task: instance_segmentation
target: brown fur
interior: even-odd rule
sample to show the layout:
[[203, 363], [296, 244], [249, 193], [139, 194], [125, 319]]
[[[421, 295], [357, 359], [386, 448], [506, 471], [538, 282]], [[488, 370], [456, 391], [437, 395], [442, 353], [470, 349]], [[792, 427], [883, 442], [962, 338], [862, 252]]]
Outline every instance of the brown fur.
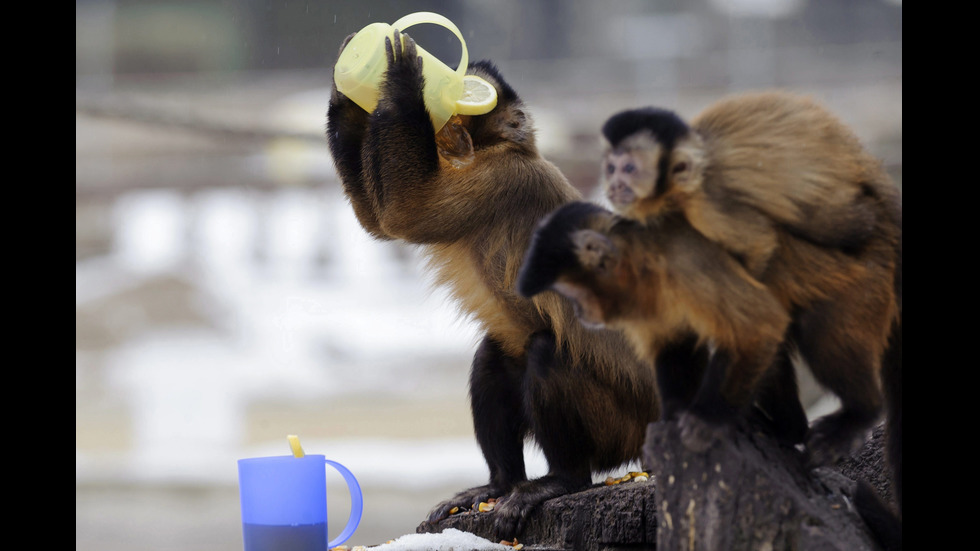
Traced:
[[[592, 471], [611, 469], [639, 457], [647, 423], [657, 418], [658, 410], [654, 381], [648, 365], [638, 359], [621, 335], [612, 331], [589, 332], [576, 321], [569, 302], [555, 295], [526, 299], [514, 289], [522, 259], [537, 221], [548, 212], [580, 196], [555, 166], [540, 156], [534, 142], [534, 128], [522, 102], [488, 62], [473, 64], [468, 73], [480, 75], [498, 89], [498, 105], [487, 115], [455, 117], [436, 135], [420, 99], [421, 79], [412, 39], [406, 37], [404, 51], [396, 37], [388, 43], [389, 68], [376, 111], [369, 115], [335, 91], [328, 114], [328, 139], [348, 197], [364, 229], [381, 239], [398, 239], [421, 246], [438, 283], [447, 287], [463, 313], [477, 322], [486, 336], [474, 359], [470, 391], [477, 437], [491, 470], [490, 484], [464, 491], [433, 509], [430, 520], [438, 520], [454, 506], [466, 507], [481, 499], [504, 496], [495, 511], [500, 534], [511, 538], [528, 509], [549, 498], [590, 484]], [[523, 467], [523, 439], [534, 435], [550, 464], [549, 476], [528, 482]]]
[[[857, 247], [874, 230], [875, 207], [868, 194], [896, 196], [895, 187], [877, 160], [863, 148], [851, 130], [828, 111], [808, 97], [778, 91], [737, 95], [709, 106], [690, 123], [690, 134], [681, 138], [670, 153], [667, 187], [656, 194], [641, 194], [633, 204], [615, 210], [624, 216], [642, 221], [666, 212], [681, 210], [698, 231], [740, 257], [752, 274], [760, 275], [778, 245], [778, 232], [784, 229], [821, 245]], [[618, 148], [633, 151], [651, 179], [658, 179], [659, 142], [656, 137], [642, 134]]]
[[[771, 364], [792, 323], [790, 312], [820, 310], [833, 317], [834, 323], [822, 333], [825, 346], [867, 356], [867, 368], [877, 374], [893, 320], [897, 318], [897, 301], [891, 284], [895, 268], [893, 245], [894, 229], [883, 223], [882, 246], [856, 258], [837, 251], [829, 251], [783, 234], [779, 248], [763, 278], [757, 279], [719, 245], [706, 238], [677, 214], [665, 215], [638, 225], [609, 214], [593, 218], [580, 233], [593, 233], [591, 248], [577, 247], [575, 253], [589, 278], [570, 273], [558, 277], [556, 287], [577, 289], [578, 295], [598, 304], [596, 318], [585, 320], [623, 330], [642, 357], [653, 358], [665, 344], [692, 330], [719, 349], [734, 351], [735, 365], [724, 386], [724, 398], [740, 408], [747, 405], [761, 376]], [[876, 389], [870, 406], [881, 407]], [[813, 368], [833, 370], [836, 366], [819, 364]]]
[[[707, 108], [688, 126], [672, 113], [654, 108], [622, 112], [603, 126], [610, 143], [604, 158], [604, 186], [618, 212], [634, 223], [602, 222], [609, 227], [610, 253], [630, 276], [596, 293], [624, 303], [608, 305], [607, 320], [624, 329], [646, 357], [681, 331], [692, 330], [730, 355], [731, 369], [717, 372], [727, 405], [743, 409], [751, 399], [758, 381], [778, 357], [800, 349], [817, 379], [843, 399], [842, 412], [817, 423], [810, 436], [811, 452], [822, 463], [849, 452], [882, 407], [879, 372], [893, 333], [900, 339], [901, 285], [901, 195], [877, 161], [864, 149], [849, 128], [811, 99], [783, 92], [764, 92], [727, 98]], [[627, 318], [618, 310], [624, 305], [633, 308]], [[634, 302], [619, 300], [632, 295]]]

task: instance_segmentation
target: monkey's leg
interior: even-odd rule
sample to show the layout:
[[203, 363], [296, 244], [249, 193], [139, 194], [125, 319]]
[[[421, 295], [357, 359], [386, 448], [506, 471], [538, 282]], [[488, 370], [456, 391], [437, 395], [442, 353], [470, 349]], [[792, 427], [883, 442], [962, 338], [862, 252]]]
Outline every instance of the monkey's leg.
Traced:
[[521, 393], [524, 367], [520, 362], [507, 356], [496, 342], [485, 336], [474, 357], [470, 380], [471, 403], [476, 437], [490, 470], [490, 480], [489, 484], [468, 489], [437, 505], [429, 514], [429, 522], [435, 522], [447, 516], [453, 507], [471, 507], [491, 497], [498, 497], [509, 491], [516, 483], [526, 480], [523, 452], [523, 442], [528, 430]]
[[655, 364], [658, 389], [661, 400], [661, 420], [666, 421], [675, 420], [682, 410], [690, 406], [702, 381], [709, 354], [706, 346], [697, 346], [698, 337], [693, 333], [663, 347], [656, 357]]
[[[540, 333], [533, 336], [528, 351], [528, 366], [524, 394], [534, 436], [549, 464], [549, 472], [546, 476], [517, 484], [512, 491], [498, 501], [494, 510], [496, 535], [509, 540], [517, 536], [528, 513], [547, 499], [580, 490], [592, 483], [590, 461], [596, 453], [595, 446], [589, 436], [579, 409], [583, 404], [577, 399], [575, 386], [588, 387], [591, 381], [572, 376], [557, 354], [554, 336], [549, 333]], [[609, 422], [618, 421], [611, 418]]]
[[755, 401], [756, 410], [760, 412], [766, 424], [772, 427], [774, 435], [783, 442], [792, 445], [803, 443], [808, 429], [808, 420], [799, 398], [799, 390], [794, 367], [791, 360], [789, 346], [785, 342], [776, 357], [774, 365], [765, 373], [760, 381]]
[[715, 441], [723, 437], [727, 427], [726, 423], [737, 414], [737, 409], [725, 400], [722, 390], [732, 368], [733, 356], [728, 350], [720, 349], [712, 353], [699, 389], [690, 407], [679, 416], [682, 442], [693, 451], [705, 451]]
[[682, 442], [693, 451], [704, 451], [718, 439], [726, 437], [736, 416], [745, 414], [750, 406], [759, 381], [773, 361], [779, 345], [775, 342], [759, 342], [754, 351], [736, 354], [724, 348], [717, 349], [710, 359], [700, 388], [690, 408], [679, 417]]
[[863, 442], [869, 430], [880, 414], [882, 403], [881, 391], [878, 385], [878, 354], [873, 348], [874, 337], [867, 332], [868, 325], [865, 321], [863, 333], [858, 327], [846, 325], [850, 312], [861, 307], [850, 301], [845, 307], [837, 302], [827, 302], [810, 309], [801, 316], [797, 340], [801, 353], [807, 361], [817, 381], [835, 393], [842, 402], [840, 410], [815, 421], [806, 440], [810, 464], [814, 466], [831, 464], [855, 451]]

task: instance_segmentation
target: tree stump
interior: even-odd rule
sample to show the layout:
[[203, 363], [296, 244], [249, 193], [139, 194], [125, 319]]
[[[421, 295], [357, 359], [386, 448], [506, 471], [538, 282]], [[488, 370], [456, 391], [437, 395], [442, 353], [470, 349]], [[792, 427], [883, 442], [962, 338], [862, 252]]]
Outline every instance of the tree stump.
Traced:
[[[758, 428], [746, 423], [735, 427], [732, 438], [720, 441], [703, 453], [690, 452], [681, 443], [676, 422], [650, 424], [643, 458], [652, 477], [649, 482], [625, 482], [614, 486], [596, 485], [583, 491], [549, 500], [531, 514], [519, 539], [526, 551], [728, 550], [875, 550], [879, 548], [849, 501], [859, 477], [869, 481], [886, 499], [891, 499], [882, 453], [883, 434], [880, 426], [862, 450], [836, 468], [820, 468], [807, 472], [800, 451], [780, 445]], [[422, 522], [416, 532], [438, 532], [451, 527], [492, 539], [493, 512], [456, 514], [435, 524]]]

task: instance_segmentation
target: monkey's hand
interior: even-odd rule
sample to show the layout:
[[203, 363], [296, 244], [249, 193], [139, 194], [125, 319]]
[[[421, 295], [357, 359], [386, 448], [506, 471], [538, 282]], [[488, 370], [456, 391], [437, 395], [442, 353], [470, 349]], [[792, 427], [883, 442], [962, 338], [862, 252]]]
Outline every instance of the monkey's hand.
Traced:
[[468, 489], [460, 492], [451, 498], [436, 505], [430, 512], [428, 516], [428, 522], [432, 523], [436, 523], [449, 516], [454, 508], [477, 510], [479, 503], [488, 501], [489, 498], [498, 496], [504, 493], [490, 485], [485, 485]]
[[[352, 106], [357, 106], [351, 100], [338, 90], [334, 77], [334, 71], [331, 71], [332, 91], [330, 103], [333, 105], [349, 104]], [[338, 51], [337, 59], [339, 59], [344, 50], [348, 44], [356, 34], [356, 32], [347, 36], [343, 41]]]
[[422, 92], [424, 82], [422, 74], [422, 58], [418, 57], [416, 43], [408, 34], [402, 34], [396, 28], [392, 38], [385, 38], [385, 45], [388, 67], [385, 79], [381, 87], [381, 97], [391, 102], [395, 105], [403, 107], [417, 102], [424, 107]]

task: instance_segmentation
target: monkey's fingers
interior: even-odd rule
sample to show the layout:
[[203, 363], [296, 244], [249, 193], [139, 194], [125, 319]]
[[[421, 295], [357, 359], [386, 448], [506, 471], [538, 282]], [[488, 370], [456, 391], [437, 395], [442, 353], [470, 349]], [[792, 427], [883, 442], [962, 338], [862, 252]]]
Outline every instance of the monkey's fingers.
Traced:
[[398, 29], [394, 29], [392, 42], [393, 44], [393, 52], [394, 60], [398, 60], [402, 59], [403, 55], [403, 46], [402, 33]]
[[391, 39], [389, 37], [385, 37], [385, 49], [388, 66], [391, 67], [394, 63], [395, 58]]
[[402, 54], [407, 62], [410, 62], [418, 58], [416, 43], [407, 33], [403, 33], [403, 46]]
[[389, 67], [393, 65], [398, 60], [403, 59], [403, 49], [402, 34], [398, 29], [394, 29], [391, 38], [385, 37], [385, 45], [386, 55]]
[[356, 34], [356, 32], [350, 34], [343, 40], [338, 52], [338, 58], [340, 57], [347, 45]]

